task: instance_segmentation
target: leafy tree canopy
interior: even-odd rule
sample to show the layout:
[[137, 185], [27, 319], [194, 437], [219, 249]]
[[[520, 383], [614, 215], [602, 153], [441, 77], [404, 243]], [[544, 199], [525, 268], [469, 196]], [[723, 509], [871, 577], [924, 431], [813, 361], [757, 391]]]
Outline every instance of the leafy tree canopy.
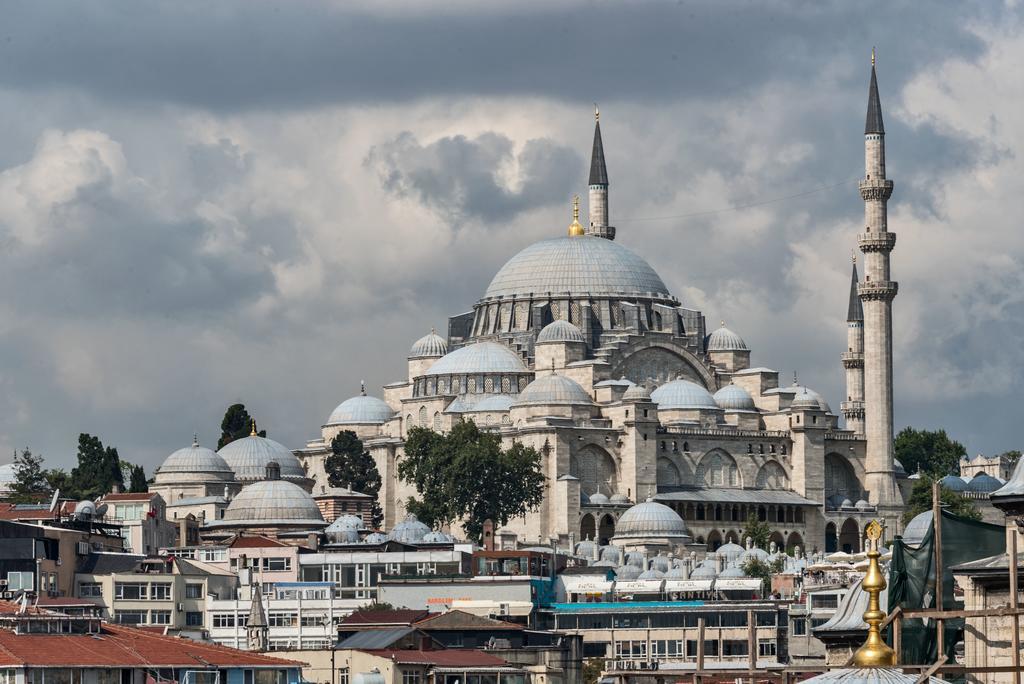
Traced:
[[500, 437], [496, 433], [481, 431], [472, 420], [456, 423], [449, 433], [441, 434], [426, 428], [412, 428], [406, 440], [404, 457], [398, 467], [400, 478], [415, 486], [420, 499], [410, 498], [406, 507], [427, 524], [435, 526], [460, 521], [471, 539], [480, 540], [484, 520], [490, 519], [497, 528], [539, 506], [544, 496], [545, 478], [541, 470], [541, 456], [536, 450], [516, 442], [507, 449], [501, 449]]
[[128, 474], [128, 492], [133, 493], [148, 492], [148, 484], [144, 469], [141, 465], [130, 464], [126, 462], [121, 462]]
[[597, 684], [605, 668], [605, 659], [595, 658], [584, 660], [581, 675], [583, 684]]
[[77, 488], [72, 483], [70, 475], [63, 469], [59, 468], [55, 468], [44, 471], [44, 476], [46, 480], [48, 488], [51, 492], [59, 490], [61, 498], [79, 499], [83, 498]]
[[[921, 513], [932, 509], [932, 485], [934, 480], [927, 475], [923, 475], [913, 485], [903, 517], [905, 524], [917, 515]], [[956, 492], [944, 486], [940, 486], [940, 501], [949, 511], [956, 515], [973, 520], [980, 520], [982, 516], [971, 500]]]
[[377, 499], [381, 486], [382, 480], [374, 460], [361, 441], [354, 432], [346, 430], [338, 433], [332, 441], [331, 454], [325, 460], [325, 468], [331, 487], [345, 487], [374, 497], [373, 510], [373, 526], [377, 529], [384, 518]]
[[949, 438], [944, 430], [929, 431], [906, 427], [897, 436], [894, 443], [895, 456], [909, 473], [921, 472], [939, 478], [957, 472], [960, 458], [966, 454], [966, 449], [962, 444]]
[[115, 484], [123, 489], [124, 479], [116, 447], [105, 447], [99, 438], [83, 432], [79, 437], [78, 454], [78, 465], [72, 470], [70, 478], [73, 488], [77, 490], [79, 497], [93, 499], [110, 492]]
[[42, 467], [44, 457], [33, 454], [27, 447], [20, 452], [15, 451], [13, 464], [15, 472], [15, 480], [11, 488], [12, 492], [9, 498], [13, 503], [25, 503], [38, 501], [49, 495], [52, 491], [46, 478], [46, 473]]
[[1018, 450], [1010, 450], [1002, 453], [1000, 456], [1006, 457], [1011, 464], [1016, 464], [1020, 459], [1022, 451]]
[[783, 572], [785, 562], [783, 558], [779, 558], [769, 561], [763, 561], [757, 558], [749, 558], [741, 567], [744, 573], [751, 578], [757, 578], [762, 580], [762, 592], [765, 596], [770, 592], [772, 576]]
[[752, 514], [746, 520], [742, 533], [743, 538], [738, 543], [745, 546], [745, 539], [750, 538], [756, 548], [767, 550], [769, 546], [771, 533], [772, 531], [770, 525], [766, 522], [759, 521], [756, 515]]
[[[222, 433], [217, 445], [218, 450], [228, 443], [251, 435], [253, 424], [253, 420], [242, 403], [238, 403], [230, 406], [227, 410], [221, 422], [221, 429]], [[261, 437], [266, 437], [266, 430], [262, 430], [257, 433]]]

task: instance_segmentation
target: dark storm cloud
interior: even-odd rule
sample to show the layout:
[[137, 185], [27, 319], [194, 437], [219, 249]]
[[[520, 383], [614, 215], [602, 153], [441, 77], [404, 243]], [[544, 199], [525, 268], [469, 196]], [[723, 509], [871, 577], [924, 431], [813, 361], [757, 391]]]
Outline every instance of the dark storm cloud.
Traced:
[[[490, 131], [471, 140], [463, 136], [446, 137], [424, 146], [410, 132], [404, 132], [391, 141], [372, 148], [364, 162], [378, 173], [383, 188], [399, 197], [412, 196], [436, 211], [447, 221], [458, 224], [470, 217], [493, 221], [508, 220], [521, 211], [543, 207], [566, 199], [573, 187], [577, 186], [583, 163], [578, 152], [549, 140], [537, 139], [527, 141], [516, 155], [511, 139]], [[511, 190], [501, 178], [502, 169], [514, 160], [518, 170], [516, 188]]]
[[642, 98], [655, 100], [718, 96], [741, 91], [766, 79], [817, 80], [824, 53], [864, 55], [872, 44], [883, 46], [887, 62], [904, 64], [908, 73], [952, 49], [962, 53], [982, 49], [968, 25], [978, 14], [999, 11], [972, 3], [948, 3], [940, 11], [909, 2], [802, 2], [554, 3], [531, 6], [493, 5], [416, 6], [369, 11], [341, 3], [286, 3], [246, 0], [216, 2], [6, 2], [0, 12], [0, 85], [18, 89], [55, 88], [83, 89], [105, 98], [172, 101], [219, 110], [290, 107], [330, 102], [378, 102], [458, 94], [493, 95], [538, 94], [581, 101]]

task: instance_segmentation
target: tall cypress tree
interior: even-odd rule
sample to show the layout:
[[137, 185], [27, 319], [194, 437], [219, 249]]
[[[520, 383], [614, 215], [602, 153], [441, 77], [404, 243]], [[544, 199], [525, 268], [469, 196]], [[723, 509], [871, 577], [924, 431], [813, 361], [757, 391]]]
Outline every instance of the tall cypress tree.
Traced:
[[[221, 436], [218, 441], [218, 450], [227, 444], [238, 439], [250, 436], [253, 425], [253, 421], [244, 404], [238, 403], [230, 406], [226, 411], [221, 423]], [[261, 437], [266, 437], [266, 430], [256, 433]]]
[[117, 448], [105, 447], [100, 439], [87, 433], [81, 433], [79, 438], [78, 453], [78, 465], [72, 470], [70, 478], [73, 485], [82, 497], [93, 499], [110, 492], [115, 484], [123, 488], [124, 480]]

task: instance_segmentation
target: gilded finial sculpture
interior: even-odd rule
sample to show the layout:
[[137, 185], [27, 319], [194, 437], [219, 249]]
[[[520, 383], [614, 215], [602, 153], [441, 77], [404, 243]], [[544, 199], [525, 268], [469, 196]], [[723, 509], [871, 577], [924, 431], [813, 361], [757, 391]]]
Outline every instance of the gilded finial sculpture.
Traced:
[[573, 220], [568, 229], [568, 236], [580, 236], [584, 235], [584, 230], [578, 219], [579, 219], [579, 196], [575, 194], [573, 201]]
[[868, 607], [863, 616], [864, 621], [868, 624], [868, 633], [866, 641], [854, 655], [853, 662], [856, 667], [887, 667], [895, 665], [896, 657], [895, 651], [883, 641], [880, 632], [880, 625], [887, 615], [880, 607], [880, 593], [886, 588], [887, 584], [878, 562], [880, 555], [878, 547], [882, 532], [882, 527], [876, 519], [868, 525], [866, 532], [870, 547], [867, 553], [869, 564], [867, 572], [860, 587], [869, 594]]
[[360, 393], [361, 397], [366, 395], [365, 386], [365, 381], [361, 379], [360, 386]]
[[871, 63], [874, 68], [876, 60], [875, 52], [875, 48], [873, 45], [872, 49], [871, 58]]
[[251, 431], [250, 436], [257, 436], [257, 428], [255, 418], [251, 419]]

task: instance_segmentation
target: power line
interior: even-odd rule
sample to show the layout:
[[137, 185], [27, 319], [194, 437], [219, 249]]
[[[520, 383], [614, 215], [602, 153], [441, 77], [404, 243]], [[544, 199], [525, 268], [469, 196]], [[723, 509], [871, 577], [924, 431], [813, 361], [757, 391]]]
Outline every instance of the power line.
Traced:
[[854, 178], [837, 183], [818, 187], [799, 193], [718, 209], [693, 212], [684, 214], [665, 216], [619, 219], [622, 223], [629, 222], [652, 221], [687, 218], [712, 215], [752, 208], [798, 198], [841, 187], [855, 182], [859, 182], [861, 178]]

